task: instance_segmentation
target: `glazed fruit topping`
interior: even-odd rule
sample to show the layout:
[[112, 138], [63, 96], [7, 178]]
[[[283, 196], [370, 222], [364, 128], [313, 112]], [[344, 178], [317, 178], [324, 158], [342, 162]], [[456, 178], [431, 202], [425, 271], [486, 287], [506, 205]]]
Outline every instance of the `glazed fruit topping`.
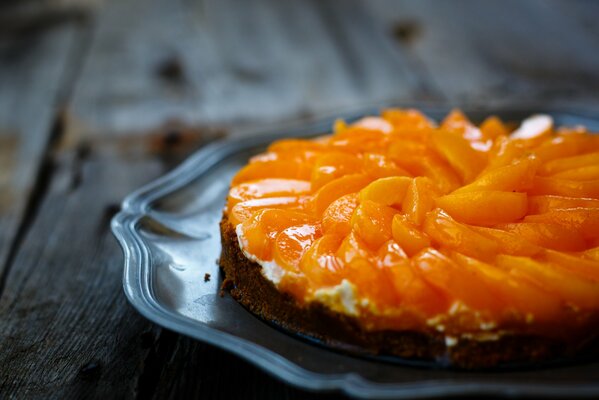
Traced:
[[[580, 128], [555, 127], [549, 115], [532, 116], [515, 127], [491, 116], [477, 126], [459, 111], [453, 111], [438, 125], [416, 110], [391, 109], [348, 125], [338, 120], [331, 135], [311, 140], [286, 139], [273, 143], [264, 154], [256, 156], [234, 177], [227, 204], [228, 218], [237, 228], [244, 252], [263, 262], [274, 262], [287, 273], [280, 285], [304, 302], [320, 290], [334, 287], [345, 280], [353, 285], [358, 306], [382, 326], [416, 326], [447, 317], [463, 330], [504, 324], [559, 321], [573, 313], [599, 310], [599, 137]], [[450, 329], [438, 323], [434, 329]]]

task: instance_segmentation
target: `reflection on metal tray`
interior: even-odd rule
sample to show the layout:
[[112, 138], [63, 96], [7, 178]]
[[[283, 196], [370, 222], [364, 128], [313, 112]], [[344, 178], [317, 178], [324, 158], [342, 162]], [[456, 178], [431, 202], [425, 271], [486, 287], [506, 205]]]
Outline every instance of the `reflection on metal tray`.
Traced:
[[[479, 394], [534, 396], [599, 396], [599, 360], [567, 365], [556, 364], [540, 369], [529, 369], [476, 372], [418, 368], [410, 361], [377, 357], [356, 357], [329, 350], [283, 332], [256, 318], [228, 296], [220, 297], [220, 273], [216, 262], [220, 252], [219, 220], [231, 177], [254, 154], [264, 149], [267, 144], [276, 139], [289, 136], [306, 137], [327, 132], [336, 116], [350, 120], [379, 111], [373, 108], [350, 114], [340, 114], [314, 122], [280, 128], [275, 131], [240, 140], [215, 143], [200, 150], [175, 170], [132, 194], [124, 201], [122, 210], [113, 220], [113, 230], [125, 254], [124, 289], [129, 300], [139, 312], [159, 325], [220, 347], [237, 354], [289, 383], [308, 389], [321, 390], [341, 390], [358, 397], [397, 398], [432, 397]], [[474, 121], [493, 113], [509, 121], [517, 121], [531, 114], [541, 112], [551, 114], [559, 125], [584, 125], [599, 132], [599, 114], [538, 108], [515, 110], [464, 110]], [[449, 110], [419, 107], [432, 118], [440, 119]], [[431, 364], [415, 363], [420, 367]]]

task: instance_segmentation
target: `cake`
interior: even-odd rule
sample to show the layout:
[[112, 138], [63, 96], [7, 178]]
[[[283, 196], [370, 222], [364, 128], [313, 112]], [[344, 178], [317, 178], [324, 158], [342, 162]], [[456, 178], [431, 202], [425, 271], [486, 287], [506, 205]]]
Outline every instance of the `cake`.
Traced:
[[484, 368], [560, 359], [597, 351], [599, 324], [599, 138], [582, 127], [556, 127], [550, 115], [534, 115], [514, 126], [491, 116], [477, 126], [456, 109], [438, 124], [414, 109], [387, 109], [378, 116], [365, 117], [353, 123], [336, 122], [330, 135], [307, 139], [282, 139], [271, 144], [266, 151], [253, 157], [233, 178], [221, 222], [223, 289], [254, 314], [286, 330], [353, 353], [394, 356], [409, 360], [423, 360], [463, 368]]

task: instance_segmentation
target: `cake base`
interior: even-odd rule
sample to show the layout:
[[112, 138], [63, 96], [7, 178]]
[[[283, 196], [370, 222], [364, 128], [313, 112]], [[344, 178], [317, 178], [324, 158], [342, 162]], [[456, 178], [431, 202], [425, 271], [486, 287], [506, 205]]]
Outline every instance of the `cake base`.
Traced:
[[222, 289], [251, 312], [264, 320], [272, 323], [291, 333], [314, 339], [326, 346], [353, 354], [394, 356], [409, 361], [433, 362], [440, 367], [448, 366], [467, 369], [477, 369], [507, 366], [532, 366], [541, 362], [557, 360], [572, 356], [580, 352], [580, 344], [572, 344], [559, 339], [528, 335], [503, 335], [499, 339], [483, 341], [468, 339], [460, 339], [454, 346], [445, 346], [445, 336], [439, 333], [425, 333], [410, 331], [368, 331], [362, 328], [357, 319], [333, 311], [318, 303], [301, 305], [291, 296], [278, 290], [273, 283], [262, 275], [260, 265], [248, 259], [243, 253], [239, 246], [235, 228], [225, 215], [220, 223], [222, 246], [222, 251], [219, 264], [224, 274]]

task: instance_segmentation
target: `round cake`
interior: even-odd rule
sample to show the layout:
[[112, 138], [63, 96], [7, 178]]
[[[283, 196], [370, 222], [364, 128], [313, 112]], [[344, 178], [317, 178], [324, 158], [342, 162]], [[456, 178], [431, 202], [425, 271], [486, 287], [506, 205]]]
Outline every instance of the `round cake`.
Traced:
[[350, 124], [337, 120], [330, 135], [308, 140], [286, 139], [273, 142], [265, 152], [252, 158], [233, 178], [221, 224], [223, 288], [251, 312], [290, 331], [319, 340], [331, 346], [365, 354], [381, 354], [466, 368], [482, 368], [550, 360], [597, 351], [599, 320], [599, 138], [582, 127], [556, 127], [548, 115], [533, 115], [516, 127], [491, 116], [477, 126], [458, 110], [452, 112], [438, 125], [416, 110], [390, 109]]

